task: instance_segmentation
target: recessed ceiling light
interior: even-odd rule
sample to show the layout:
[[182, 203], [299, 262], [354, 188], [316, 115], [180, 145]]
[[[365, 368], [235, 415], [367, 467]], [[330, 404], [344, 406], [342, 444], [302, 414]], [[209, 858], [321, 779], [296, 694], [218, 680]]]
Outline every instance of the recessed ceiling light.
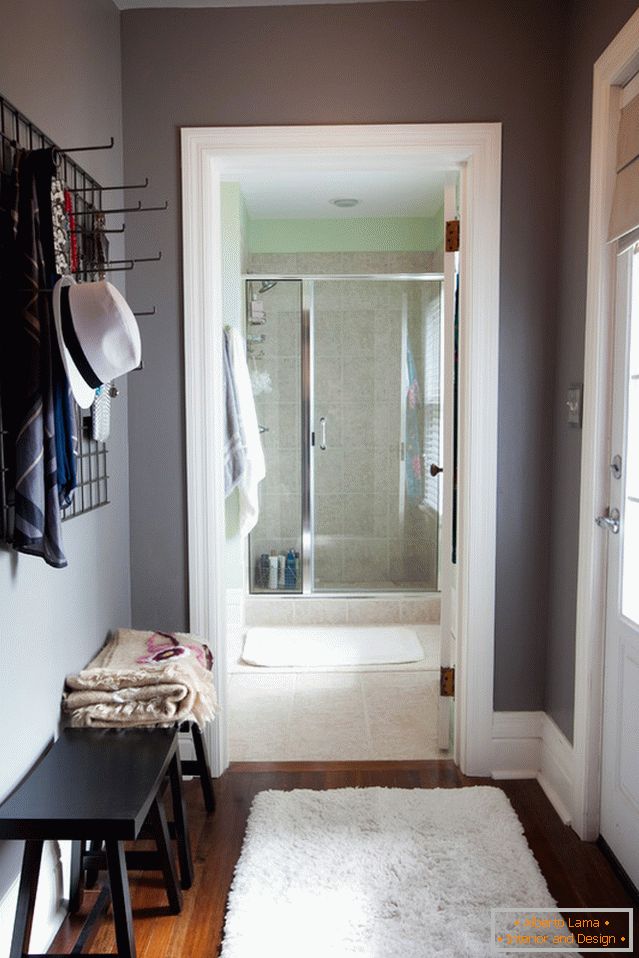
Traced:
[[355, 198], [336, 198], [329, 201], [329, 202], [334, 205], [341, 208], [346, 208], [353, 207], [359, 204], [359, 200]]

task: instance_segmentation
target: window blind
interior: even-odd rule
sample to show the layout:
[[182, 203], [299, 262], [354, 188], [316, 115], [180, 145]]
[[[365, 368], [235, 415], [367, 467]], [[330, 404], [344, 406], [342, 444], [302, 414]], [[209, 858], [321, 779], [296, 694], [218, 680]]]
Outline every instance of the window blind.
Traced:
[[639, 227], [639, 95], [636, 95], [622, 108], [617, 143], [617, 169], [608, 237], [609, 242], [617, 240]]

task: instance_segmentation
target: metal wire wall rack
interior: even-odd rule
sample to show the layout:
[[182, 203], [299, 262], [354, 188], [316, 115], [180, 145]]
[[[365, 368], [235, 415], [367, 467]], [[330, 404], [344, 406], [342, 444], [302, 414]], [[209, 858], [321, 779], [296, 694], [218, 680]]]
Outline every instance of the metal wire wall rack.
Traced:
[[[85, 146], [60, 148], [40, 129], [4, 97], [0, 96], [0, 157], [4, 166], [7, 151], [14, 144], [26, 149], [55, 148], [59, 156], [58, 176], [73, 194], [78, 226], [85, 220], [90, 222], [94, 211], [102, 209], [102, 186], [68, 155], [67, 153], [98, 149], [111, 149], [114, 141], [102, 146]], [[63, 520], [67, 520], [108, 504], [108, 449], [106, 443], [91, 439], [91, 418], [77, 408], [78, 439], [77, 478], [78, 484], [71, 506], [63, 511]], [[7, 435], [2, 418], [2, 395], [0, 391], [0, 541], [10, 542], [12, 537], [12, 492], [8, 485], [7, 454], [5, 446]], [[85, 269], [78, 279], [92, 279], [92, 271]], [[81, 242], [81, 230], [77, 236]]]

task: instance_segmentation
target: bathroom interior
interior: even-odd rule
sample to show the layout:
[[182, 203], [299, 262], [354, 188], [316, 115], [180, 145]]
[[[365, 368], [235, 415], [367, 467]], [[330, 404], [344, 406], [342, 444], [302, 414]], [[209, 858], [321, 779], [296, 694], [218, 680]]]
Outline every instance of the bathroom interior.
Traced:
[[226, 566], [229, 754], [231, 762], [433, 759], [448, 757], [437, 736], [440, 654], [440, 562], [442, 517], [441, 475], [443, 428], [444, 193], [451, 172], [415, 170], [401, 179], [383, 171], [321, 175], [235, 170], [221, 184], [224, 322], [245, 336], [248, 365], [265, 460], [265, 477], [259, 485], [259, 517], [249, 536], [239, 536], [236, 494], [226, 500]]

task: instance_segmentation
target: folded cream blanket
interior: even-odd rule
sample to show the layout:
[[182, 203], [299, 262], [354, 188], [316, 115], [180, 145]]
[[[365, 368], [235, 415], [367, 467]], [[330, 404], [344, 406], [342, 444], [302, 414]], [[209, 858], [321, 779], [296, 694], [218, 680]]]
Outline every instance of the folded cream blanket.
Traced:
[[185, 721], [195, 721], [201, 728], [213, 718], [218, 708], [212, 673], [212, 656], [207, 646], [191, 634], [154, 632], [120, 629], [85, 670], [67, 677], [63, 708], [73, 726], [125, 727], [130, 726], [168, 726]]

